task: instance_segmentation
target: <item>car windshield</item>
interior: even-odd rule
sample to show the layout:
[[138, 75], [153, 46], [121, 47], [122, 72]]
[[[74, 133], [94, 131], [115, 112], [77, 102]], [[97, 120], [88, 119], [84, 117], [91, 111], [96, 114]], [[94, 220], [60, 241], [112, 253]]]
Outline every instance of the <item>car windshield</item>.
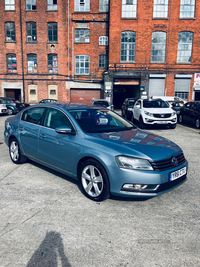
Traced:
[[160, 100], [150, 101], [146, 100], [148, 101], [143, 101], [143, 107], [146, 108], [169, 108], [168, 104], [164, 101]]
[[101, 101], [96, 101], [92, 104], [97, 105], [99, 105], [108, 107], [109, 105], [110, 104], [106, 101], [105, 101], [99, 100]]
[[122, 131], [129, 130], [135, 127], [130, 123], [117, 114], [109, 110], [99, 109], [80, 109], [78, 110], [71, 110], [69, 111], [71, 114], [76, 120], [84, 132], [91, 133], [114, 132], [117, 131]]

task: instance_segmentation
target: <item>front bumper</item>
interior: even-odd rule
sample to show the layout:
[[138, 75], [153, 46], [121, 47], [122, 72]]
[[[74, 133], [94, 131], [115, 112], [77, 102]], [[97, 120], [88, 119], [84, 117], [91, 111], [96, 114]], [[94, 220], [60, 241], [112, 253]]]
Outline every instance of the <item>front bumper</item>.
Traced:
[[[187, 179], [188, 163], [186, 160], [183, 164], [177, 167], [169, 170], [163, 171], [144, 171], [124, 170], [120, 169], [118, 173], [117, 181], [113, 183], [111, 181], [111, 194], [119, 196], [128, 197], [148, 198], [157, 196], [165, 193], [170, 191], [184, 183]], [[170, 182], [170, 173], [171, 173], [183, 168], [186, 167], [186, 174]], [[149, 186], [145, 189], [125, 188], [124, 185], [127, 184], [134, 184], [147, 185]]]

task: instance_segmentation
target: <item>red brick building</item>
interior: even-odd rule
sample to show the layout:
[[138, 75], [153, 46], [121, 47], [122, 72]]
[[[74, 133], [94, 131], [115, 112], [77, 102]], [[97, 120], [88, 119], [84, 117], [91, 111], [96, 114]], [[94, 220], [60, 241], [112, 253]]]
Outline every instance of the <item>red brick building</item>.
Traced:
[[34, 0], [0, 0], [1, 29], [0, 34], [0, 80], [1, 84], [0, 96], [11, 96], [34, 104], [44, 98], [53, 98], [75, 102], [91, 103], [93, 98], [109, 98], [116, 108], [120, 108], [123, 101], [126, 97], [145, 97], [153, 95], [175, 95], [188, 100], [200, 100], [200, 57], [198, 52], [200, 16], [200, 0], [140, 0], [46, 0], [42, 1]]

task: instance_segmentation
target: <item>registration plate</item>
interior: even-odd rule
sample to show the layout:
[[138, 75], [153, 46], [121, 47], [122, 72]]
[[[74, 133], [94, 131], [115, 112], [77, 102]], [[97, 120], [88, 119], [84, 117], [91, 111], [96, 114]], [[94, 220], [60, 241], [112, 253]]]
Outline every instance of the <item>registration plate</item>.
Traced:
[[166, 124], [168, 122], [164, 121], [158, 121], [159, 124]]
[[181, 177], [186, 174], [186, 167], [184, 167], [174, 172], [170, 173], [170, 181], [172, 181]]

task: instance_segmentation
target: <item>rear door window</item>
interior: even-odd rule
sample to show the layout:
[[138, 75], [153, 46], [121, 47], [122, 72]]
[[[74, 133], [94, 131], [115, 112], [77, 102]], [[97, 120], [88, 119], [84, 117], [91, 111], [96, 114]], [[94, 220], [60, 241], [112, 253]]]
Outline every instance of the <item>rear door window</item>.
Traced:
[[34, 108], [26, 110], [22, 115], [22, 116], [21, 120], [24, 121], [35, 124], [41, 125], [42, 119], [45, 109], [46, 108], [41, 108], [37, 107], [39, 108]]

